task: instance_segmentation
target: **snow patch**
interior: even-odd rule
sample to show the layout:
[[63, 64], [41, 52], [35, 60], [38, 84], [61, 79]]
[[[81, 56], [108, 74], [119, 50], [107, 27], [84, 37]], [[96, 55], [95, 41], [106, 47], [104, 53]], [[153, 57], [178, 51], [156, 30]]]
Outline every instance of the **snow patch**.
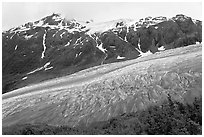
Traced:
[[74, 34], [75, 30], [76, 32], [80, 32], [82, 31], [78, 28], [73, 28], [71, 29], [69, 28], [64, 27], [62, 28], [67, 30], [67, 32]]
[[63, 19], [59, 16], [53, 16], [52, 19], [56, 21], [59, 21]]
[[23, 77], [22, 80], [28, 79], [27, 78], [27, 77]]
[[99, 46], [97, 45], [96, 47], [101, 50], [101, 51], [105, 53], [105, 51], [108, 51], [106, 49], [102, 47], [102, 42]]
[[81, 52], [77, 55], [79, 56], [83, 53]]
[[110, 46], [110, 48], [115, 48], [115, 46]]
[[82, 52], [81, 52], [77, 54], [76, 54], [75, 58], [76, 58], [81, 55]]
[[78, 41], [82, 40], [81, 39], [81, 37], [77, 39], [75, 43], [76, 44], [78, 44]]
[[42, 26], [44, 22], [43, 22], [41, 19], [38, 23], [34, 24], [36, 26]]
[[139, 50], [141, 51], [140, 39], [139, 37], [138, 46]]
[[15, 47], [15, 51], [18, 47], [18, 46], [17, 44]]
[[15, 31], [14, 34], [9, 38], [12, 39], [13, 37], [16, 33]]
[[145, 25], [147, 29], [149, 26], [155, 25], [159, 23], [167, 20], [167, 18], [165, 17], [160, 16], [158, 17], [154, 17], [156, 18], [148, 17], [140, 19], [137, 23], [136, 21], [136, 23], [138, 27], [136, 28], [139, 28], [139, 26], [142, 27], [140, 26]]
[[164, 48], [166, 47], [162, 46], [157, 49], [160, 51], [162, 51], [166, 49]]
[[127, 35], [126, 33], [125, 40], [124, 41], [128, 42], [127, 39]]
[[122, 57], [118, 55], [117, 58], [118, 59], [124, 59], [126, 57]]
[[56, 35], [58, 31], [56, 31], [52, 36], [52, 37], [56, 37], [54, 36]]
[[123, 39], [119, 36], [118, 35], [119, 39], [121, 39], [123, 41], [128, 42], [126, 38], [126, 37], [125, 35], [125, 40]]
[[23, 37], [27, 40], [30, 39], [33, 35], [26, 35]]
[[65, 33], [64, 31], [62, 34], [60, 34], [61, 39], [62, 37]]
[[147, 56], [152, 54], [154, 54], [149, 51], [145, 52], [145, 53], [141, 51], [137, 50], [140, 52], [140, 55], [138, 56], [142, 57]]
[[135, 28], [132, 30], [137, 31], [137, 28], [135, 22], [133, 26]]
[[70, 40], [65, 46], [64, 44], [65, 47], [70, 45]]
[[62, 26], [63, 19], [62, 21], [61, 19], [61, 21], [58, 25], [58, 26]]
[[43, 67], [39, 67], [41, 68], [38, 68], [26, 74], [28, 75], [34, 73], [43, 69]]
[[49, 70], [53, 68], [53, 66], [52, 66], [48, 68], [45, 68], [45, 71]]
[[45, 43], [46, 37], [47, 32], [45, 32], [43, 36], [43, 49], [44, 49], [41, 56], [41, 60], [42, 59], [46, 56], [44, 55], [45, 53], [46, 47]]
[[141, 57], [151, 55], [149, 54], [153, 54], [149, 51], [145, 52], [146, 53], [142, 52], [140, 42], [140, 37], [139, 39], [138, 44], [138, 48], [139, 49], [135, 48], [140, 54], [139, 56]]
[[[54, 68], [52, 66], [48, 68], [47, 67], [52, 63], [48, 62], [44, 65], [44, 66], [36, 69], [26, 74], [28, 75], [34, 73], [43, 69], [45, 69], [45, 71], [49, 69], [51, 69]], [[51, 67], [52, 67], [52, 68], [51, 68]]]
[[47, 23], [44, 25], [40, 27], [49, 27], [51, 29], [57, 29], [61, 30], [64, 29], [60, 26], [52, 25], [48, 25], [48, 23]]
[[200, 21], [199, 20], [193, 19], [192, 20], [194, 24], [196, 24]]
[[[92, 36], [92, 35], [89, 31], [85, 33], [90, 36], [93, 40], [95, 40]], [[87, 39], [87, 41], [88, 41], [88, 40]]]
[[[42, 67], [46, 70], [45, 71], [53, 68], [53, 66], [49, 67], [48, 66], [52, 63], [48, 62]], [[48, 67], [48, 68], [47, 69], [47, 67]]]
[[20, 28], [14, 31], [11, 31], [16, 33], [17, 32], [21, 32], [25, 31], [30, 30], [30, 28], [22, 27], [20, 27]]
[[45, 68], [50, 65], [50, 62], [49, 62], [45, 64], [44, 67]]
[[87, 31], [91, 34], [98, 33], [102, 33], [111, 29], [116, 28], [117, 23], [119, 23], [123, 22], [123, 25], [121, 26], [117, 26], [117, 28], [118, 28], [122, 27], [127, 26], [127, 27], [132, 25], [133, 23], [134, 25], [135, 20], [129, 19], [120, 19], [116, 20], [110, 21], [105, 22], [97, 23], [92, 22], [88, 24], [87, 24], [85, 29], [90, 31]]

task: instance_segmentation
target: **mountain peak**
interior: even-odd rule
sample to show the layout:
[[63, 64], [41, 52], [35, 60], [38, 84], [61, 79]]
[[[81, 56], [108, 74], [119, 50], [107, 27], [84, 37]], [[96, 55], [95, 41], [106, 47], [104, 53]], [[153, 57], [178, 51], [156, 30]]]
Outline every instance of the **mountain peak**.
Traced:
[[143, 26], [144, 27], [149, 27], [151, 25], [155, 25], [161, 22], [166, 21], [167, 21], [167, 18], [162, 16], [154, 17], [154, 18], [150, 16], [149, 16], [145, 18], [141, 18], [137, 23], [136, 21], [136, 26], [139, 27]]
[[40, 20], [36, 21], [38, 22], [33, 22], [36, 24], [41, 23], [38, 25], [42, 26], [40, 25], [46, 25], [44, 24], [51, 25], [58, 25], [58, 24], [63, 22], [63, 21], [66, 19], [62, 17], [61, 14], [60, 14], [52, 13], [54, 14], [45, 17]]
[[62, 15], [59, 13], [54, 13], [50, 16], [54, 16], [59, 17]]
[[171, 19], [175, 20], [184, 21], [189, 19], [191, 18], [187, 16], [182, 14], [177, 14], [176, 16]]

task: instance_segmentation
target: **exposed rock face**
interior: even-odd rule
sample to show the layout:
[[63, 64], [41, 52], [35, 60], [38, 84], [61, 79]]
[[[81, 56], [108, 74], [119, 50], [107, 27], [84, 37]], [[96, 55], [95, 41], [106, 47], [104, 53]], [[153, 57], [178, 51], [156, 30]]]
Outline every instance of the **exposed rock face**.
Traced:
[[180, 47], [202, 41], [202, 25], [201, 21], [191, 19], [191, 18], [184, 15], [177, 15], [169, 20], [165, 17], [154, 17], [156, 18], [149, 17], [139, 20], [138, 22], [130, 20], [119, 20], [98, 24], [91, 22], [84, 23], [73, 20], [66, 20], [57, 14], [53, 14], [35, 22], [31, 22], [26, 24], [9, 30], [2, 33], [2, 43], [3, 93], [22, 87], [26, 85], [39, 82], [48, 79], [66, 75], [79, 71], [83, 69], [102, 64], [127, 60], [136, 58], [158, 52], [161, 48], [162, 50]]

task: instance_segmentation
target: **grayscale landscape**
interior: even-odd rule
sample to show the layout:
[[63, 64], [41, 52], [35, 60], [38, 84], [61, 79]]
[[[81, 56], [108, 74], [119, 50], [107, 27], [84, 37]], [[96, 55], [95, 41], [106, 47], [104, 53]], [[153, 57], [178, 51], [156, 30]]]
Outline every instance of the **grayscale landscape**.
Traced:
[[60, 13], [54, 13], [32, 22], [28, 22], [20, 26], [14, 27], [2, 32], [2, 129], [4, 135], [47, 134], [54, 135], [58, 134], [67, 135], [67, 134], [90, 135], [118, 134], [125, 135], [139, 135], [143, 134], [150, 135], [161, 134], [159, 135], [202, 134], [202, 21], [193, 18], [179, 13], [171, 17], [158, 16], [154, 17], [149, 16], [139, 19], [119, 19], [101, 22], [95, 22], [92, 20], [84, 21], [80, 21], [64, 18]]

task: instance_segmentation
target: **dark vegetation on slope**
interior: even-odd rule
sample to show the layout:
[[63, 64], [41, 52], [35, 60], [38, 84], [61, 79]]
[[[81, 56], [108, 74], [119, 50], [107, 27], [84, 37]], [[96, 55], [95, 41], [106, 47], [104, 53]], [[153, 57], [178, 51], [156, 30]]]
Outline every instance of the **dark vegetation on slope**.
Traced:
[[107, 121], [97, 122], [90, 125], [86, 127], [77, 127], [73, 128], [65, 126], [57, 127], [52, 126], [44, 124], [35, 125], [29, 124], [19, 125], [15, 125], [11, 127], [3, 127], [3, 135], [12, 135], [10, 134], [17, 135], [25, 135], [34, 134], [38, 135], [45, 134], [72, 134], [70, 135], [77, 134], [132, 134], [136, 134], [140, 135], [143, 134], [154, 135], [158, 134], [171, 135], [178, 135], [183, 134], [187, 135], [202, 134], [202, 98], [196, 98], [192, 104], [184, 104], [173, 100], [169, 95], [168, 100], [164, 101], [161, 105], [151, 106], [148, 109], [134, 113], [124, 114], [111, 119]]

